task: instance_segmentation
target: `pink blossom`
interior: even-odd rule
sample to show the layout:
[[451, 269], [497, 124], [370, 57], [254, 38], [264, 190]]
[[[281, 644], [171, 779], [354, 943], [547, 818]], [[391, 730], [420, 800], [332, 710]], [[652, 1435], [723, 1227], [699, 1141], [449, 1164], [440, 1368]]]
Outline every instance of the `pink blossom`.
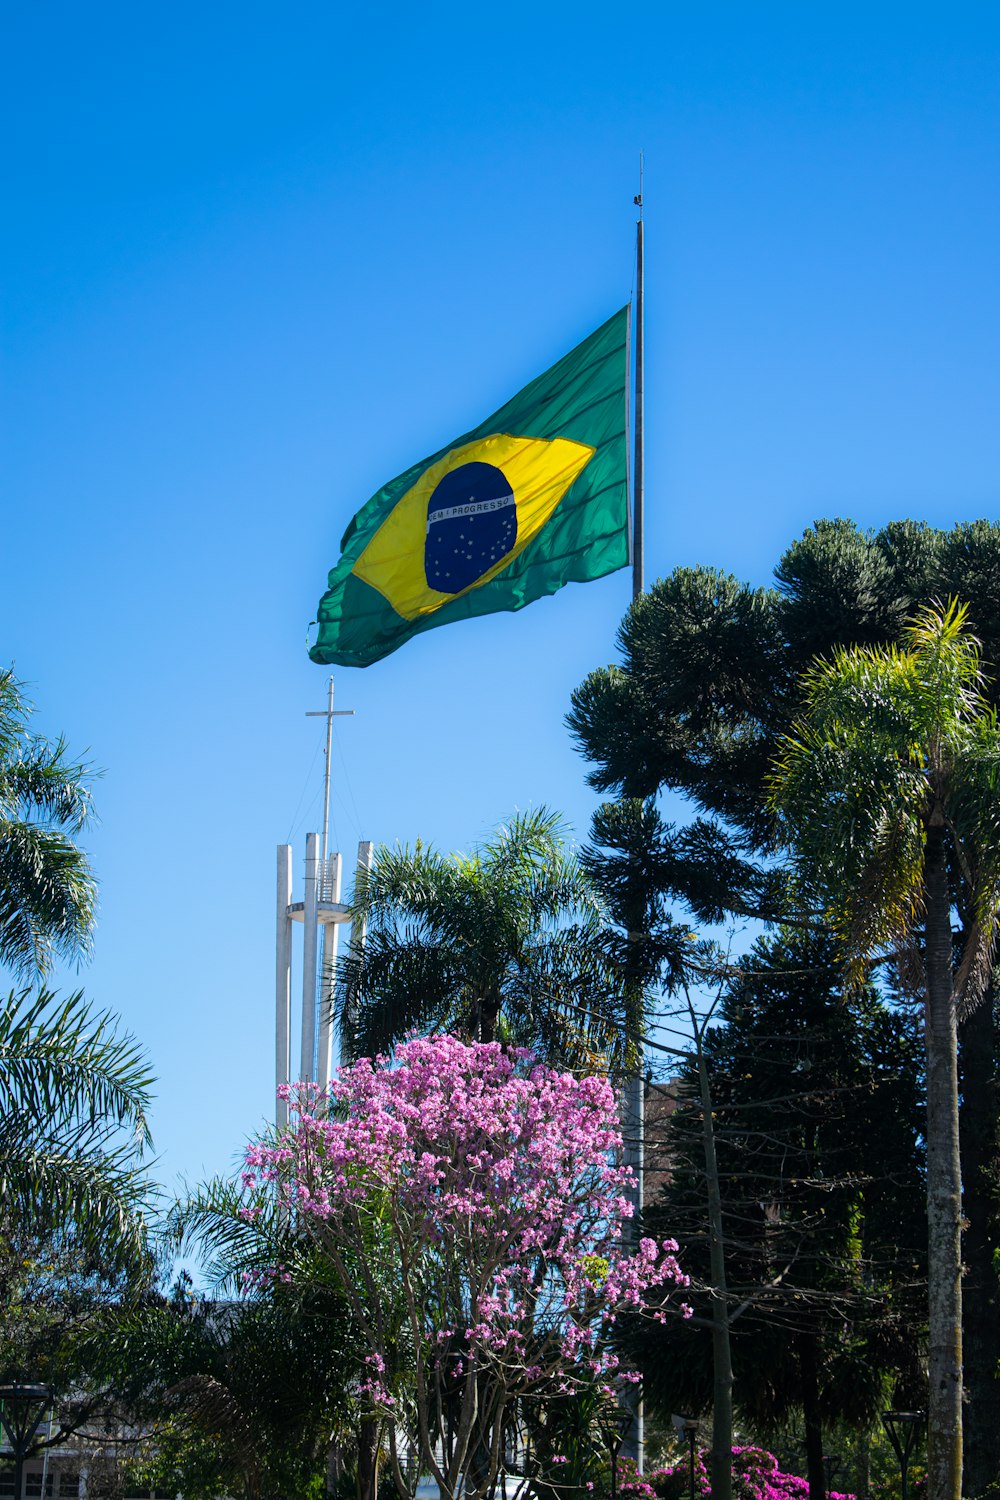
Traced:
[[356, 1328], [370, 1351], [361, 1391], [376, 1406], [404, 1419], [390, 1392], [391, 1346], [384, 1342], [383, 1321], [365, 1300], [364, 1284], [347, 1266], [364, 1263], [372, 1286], [406, 1289], [417, 1336], [432, 1360], [432, 1375], [453, 1394], [455, 1381], [501, 1379], [508, 1400], [522, 1390], [574, 1392], [583, 1379], [610, 1385], [639, 1378], [621, 1368], [608, 1343], [617, 1313], [645, 1308], [647, 1293], [688, 1285], [676, 1259], [677, 1242], [646, 1237], [630, 1250], [623, 1227], [630, 1216], [631, 1170], [624, 1165], [617, 1103], [607, 1079], [561, 1073], [538, 1064], [526, 1052], [444, 1036], [407, 1040], [392, 1061], [366, 1059], [340, 1070], [326, 1097], [313, 1084], [289, 1090], [289, 1129], [270, 1141], [254, 1143], [246, 1152], [244, 1184], [248, 1192], [269, 1192], [329, 1256], [351, 1293]]

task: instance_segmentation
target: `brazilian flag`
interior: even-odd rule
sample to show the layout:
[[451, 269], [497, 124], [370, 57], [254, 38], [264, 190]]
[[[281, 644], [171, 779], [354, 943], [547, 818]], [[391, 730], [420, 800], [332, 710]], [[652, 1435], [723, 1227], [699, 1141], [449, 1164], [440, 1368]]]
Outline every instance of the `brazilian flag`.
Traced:
[[572, 581], [590, 581], [620, 568], [629, 561], [626, 439], [629, 311], [627, 306], [475, 429], [391, 480], [354, 516], [342, 540], [342, 551], [318, 610], [318, 634], [309, 654], [315, 663], [366, 666], [386, 656], [420, 631], [493, 611], [516, 610]]

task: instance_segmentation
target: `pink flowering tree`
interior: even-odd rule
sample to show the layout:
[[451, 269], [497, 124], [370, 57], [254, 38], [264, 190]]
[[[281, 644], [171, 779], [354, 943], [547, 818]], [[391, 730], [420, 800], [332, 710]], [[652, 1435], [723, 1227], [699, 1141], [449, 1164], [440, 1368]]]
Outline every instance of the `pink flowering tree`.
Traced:
[[392, 1062], [364, 1060], [341, 1071], [326, 1101], [312, 1089], [293, 1090], [288, 1135], [248, 1149], [244, 1182], [249, 1196], [272, 1191], [325, 1254], [347, 1295], [366, 1358], [358, 1396], [382, 1423], [395, 1484], [403, 1500], [412, 1500], [419, 1472], [433, 1475], [443, 1500], [487, 1495], [494, 1487], [519, 1406], [595, 1387], [610, 1404], [628, 1379], [609, 1343], [615, 1317], [624, 1309], [641, 1310], [649, 1288], [687, 1284], [674, 1258], [675, 1242], [627, 1244], [630, 1172], [623, 1165], [616, 1101], [606, 1080], [556, 1072], [494, 1043], [465, 1044], [448, 1036], [406, 1041]]

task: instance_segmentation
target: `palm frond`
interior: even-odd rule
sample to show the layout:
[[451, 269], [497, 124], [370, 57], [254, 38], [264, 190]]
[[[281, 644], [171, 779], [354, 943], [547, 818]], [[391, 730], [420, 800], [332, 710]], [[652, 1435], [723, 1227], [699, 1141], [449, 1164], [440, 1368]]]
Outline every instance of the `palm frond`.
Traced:
[[432, 848], [418, 844], [416, 848], [382, 845], [377, 848], [371, 869], [362, 873], [351, 908], [370, 922], [393, 920], [400, 911], [411, 921], [434, 922], [443, 905], [443, 900], [459, 878], [454, 859], [440, 854]]
[[107, 1152], [67, 1151], [59, 1137], [34, 1132], [8, 1117], [0, 1125], [0, 1201], [11, 1221], [27, 1226], [33, 1235], [45, 1237], [71, 1226], [80, 1243], [108, 1263], [147, 1269], [149, 1262], [146, 1216], [148, 1185], [135, 1167], [130, 1151]]
[[540, 865], [546, 865], [561, 856], [566, 838], [566, 830], [562, 816], [543, 806], [537, 809], [515, 813], [508, 823], [500, 826], [477, 854], [486, 869], [496, 880], [503, 881], [527, 874]]
[[[614, 977], [606, 966], [602, 990], [592, 976], [605, 914], [600, 895], [584, 864], [567, 849], [561, 819], [543, 808], [518, 814], [470, 854], [445, 856], [423, 846], [379, 849], [370, 874], [359, 885], [353, 911], [366, 928], [365, 944], [355, 943], [338, 965], [337, 1008], [351, 1056], [388, 1052], [410, 1029], [450, 1029], [488, 1035], [495, 1019], [507, 1036], [532, 1034], [538, 1045], [552, 1045], [560, 1057], [605, 1055], [609, 1048], [603, 1019]], [[527, 977], [542, 979], [541, 964], [545, 963], [548, 994], [533, 994]], [[569, 957], [575, 943], [579, 949], [575, 973]], [[589, 1042], [580, 1041], [589, 1024], [596, 1028]], [[584, 995], [583, 1003], [571, 999], [573, 986]], [[554, 999], [558, 955], [558, 1003]]]
[[13, 1226], [38, 1234], [75, 1233], [82, 1243], [106, 1259], [136, 1266], [147, 1258], [145, 1216], [149, 1190], [138, 1166], [142, 1149], [150, 1143], [148, 1120], [150, 1074], [133, 1038], [118, 1032], [113, 1016], [94, 1013], [79, 993], [63, 1001], [45, 989], [12, 994], [0, 1008], [0, 1201]]
[[16, 813], [26, 819], [42, 821], [78, 835], [93, 818], [93, 802], [90, 781], [96, 774], [89, 765], [67, 761], [67, 743], [61, 738], [52, 743], [36, 737], [25, 736], [18, 747], [18, 753], [5, 757], [0, 763], [0, 807], [9, 815]]
[[56, 953], [71, 958], [88, 951], [96, 905], [96, 887], [85, 855], [60, 831], [9, 817], [0, 819], [0, 960], [20, 971], [46, 971]]
[[56, 953], [72, 958], [86, 951], [94, 920], [95, 888], [85, 855], [72, 841], [91, 817], [91, 769], [68, 758], [65, 740], [51, 742], [31, 733], [27, 725], [33, 709], [12, 671], [0, 671], [0, 962], [23, 972], [45, 970]]
[[22, 1111], [47, 1122], [47, 1128], [77, 1120], [94, 1122], [99, 1119], [130, 1131], [141, 1145], [150, 1145], [148, 1114], [152, 1076], [141, 1049], [131, 1035], [118, 1031], [114, 1015], [95, 1012], [79, 991], [63, 1001], [45, 987], [36, 993], [28, 990], [10, 994], [5, 1004], [0, 1004], [0, 1115]]
[[854, 981], [862, 978], [866, 961], [881, 949], [912, 965], [914, 932], [924, 915], [924, 849], [930, 824], [947, 829], [971, 918], [962, 959], [954, 977], [955, 997], [966, 1008], [975, 1003], [992, 960], [1000, 901], [1000, 728], [984, 697], [978, 641], [966, 631], [967, 608], [955, 600], [921, 609], [907, 625], [901, 647], [840, 649], [805, 674], [805, 710], [784, 742], [770, 782], [771, 802], [793, 852], [801, 890], [811, 885], [837, 931]]
[[596, 923], [568, 927], [538, 940], [524, 950], [505, 987], [505, 1011], [509, 1032], [522, 1045], [529, 1045], [552, 1064], [583, 1072], [609, 1072], [618, 1076], [629, 1066], [628, 1039], [641, 1033], [641, 1019], [630, 1015], [629, 986], [606, 943], [604, 930]]
[[167, 1236], [179, 1254], [196, 1250], [205, 1262], [205, 1271], [209, 1284], [220, 1294], [244, 1294], [248, 1277], [274, 1266], [288, 1237], [287, 1217], [266, 1193], [250, 1195], [236, 1182], [217, 1176], [171, 1206], [166, 1219]]
[[255, 1500], [260, 1492], [260, 1479], [266, 1464], [259, 1449], [256, 1424], [252, 1413], [248, 1412], [231, 1389], [219, 1379], [206, 1373], [186, 1377], [166, 1393], [182, 1403], [189, 1417], [206, 1436], [223, 1440], [234, 1454], [243, 1473], [248, 1500]]
[[467, 955], [442, 942], [429, 939], [411, 928], [401, 934], [378, 927], [368, 933], [362, 950], [352, 945], [338, 962], [336, 1005], [347, 1053], [350, 1057], [373, 1056], [387, 1051], [411, 1029], [422, 1026], [433, 1029], [442, 1024], [466, 975]]

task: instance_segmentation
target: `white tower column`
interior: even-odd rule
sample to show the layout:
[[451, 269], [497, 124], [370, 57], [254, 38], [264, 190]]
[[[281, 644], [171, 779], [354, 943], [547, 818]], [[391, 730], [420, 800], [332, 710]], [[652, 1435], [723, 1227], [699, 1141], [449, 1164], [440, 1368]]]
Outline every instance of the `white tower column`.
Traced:
[[[373, 844], [369, 841], [359, 841], [353, 901], [357, 901], [358, 895], [372, 867], [373, 859]], [[363, 953], [366, 933], [366, 925], [363, 919], [352, 922], [350, 943], [352, 956], [356, 959], [360, 959]], [[348, 1030], [352, 1031], [357, 1020], [357, 997], [353, 994], [348, 997], [343, 1018]], [[340, 1038], [340, 1062], [342, 1064], [355, 1060], [345, 1055], [343, 1027]]]
[[308, 833], [306, 840], [305, 886], [303, 917], [304, 928], [303, 949], [302, 1007], [300, 1081], [314, 1081], [313, 1060], [316, 1038], [318, 931], [319, 879], [319, 834]]
[[[275, 1074], [275, 1090], [290, 1083], [290, 1030], [292, 943], [292, 921], [289, 911], [292, 889], [292, 845], [285, 844], [277, 846], [276, 951]], [[276, 1123], [280, 1129], [288, 1124], [288, 1108], [286, 1100], [278, 1099], [276, 1106]]]
[[[323, 926], [322, 973], [320, 985], [320, 1012], [317, 1081], [324, 1092], [330, 1082], [335, 990], [335, 970], [338, 942], [339, 922], [325, 920]], [[323, 875], [322, 902], [340, 904], [342, 860], [339, 852], [328, 857]]]

